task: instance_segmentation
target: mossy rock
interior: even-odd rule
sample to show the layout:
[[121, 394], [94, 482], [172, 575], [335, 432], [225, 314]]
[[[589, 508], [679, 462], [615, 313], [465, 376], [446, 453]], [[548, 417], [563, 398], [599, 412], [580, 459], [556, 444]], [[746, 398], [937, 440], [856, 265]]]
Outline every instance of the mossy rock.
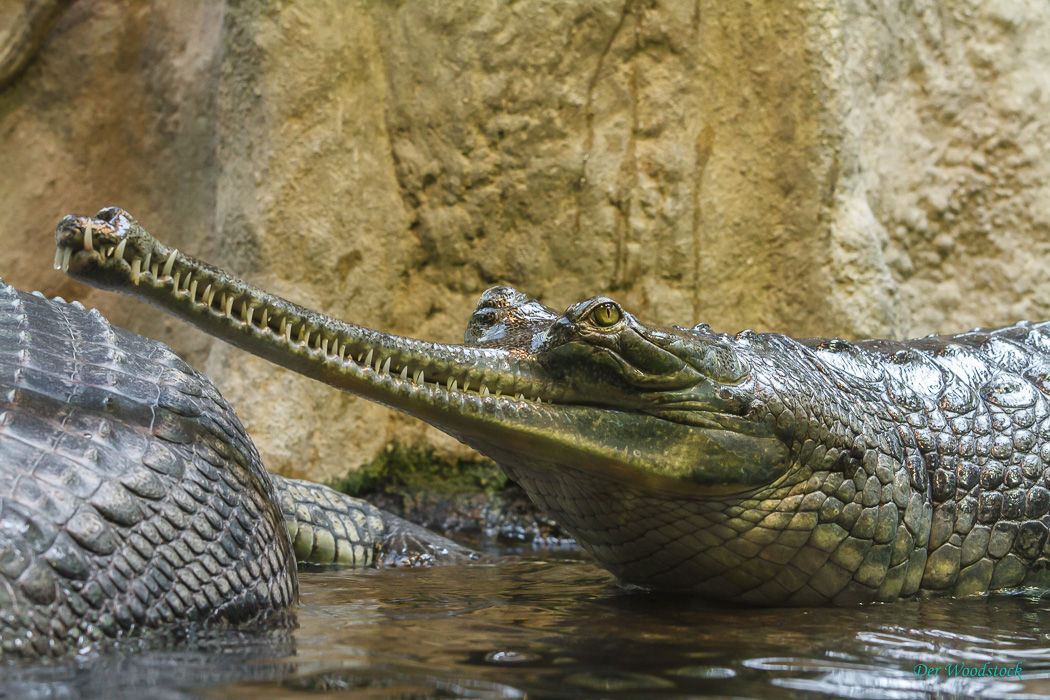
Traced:
[[511, 482], [493, 461], [482, 459], [451, 459], [437, 455], [432, 448], [407, 447], [397, 443], [388, 444], [371, 462], [329, 484], [335, 489], [354, 496], [365, 498], [377, 493], [403, 493], [417, 491], [446, 494], [482, 494], [491, 495], [505, 489]]
[[561, 546], [572, 543], [572, 538], [553, 521], [535, 507], [521, 489], [504, 474], [494, 462], [484, 459], [451, 459], [437, 455], [433, 449], [413, 447], [393, 443], [386, 446], [374, 460], [330, 484], [334, 489], [368, 500], [375, 505], [430, 529], [465, 537], [471, 545], [532, 543]]

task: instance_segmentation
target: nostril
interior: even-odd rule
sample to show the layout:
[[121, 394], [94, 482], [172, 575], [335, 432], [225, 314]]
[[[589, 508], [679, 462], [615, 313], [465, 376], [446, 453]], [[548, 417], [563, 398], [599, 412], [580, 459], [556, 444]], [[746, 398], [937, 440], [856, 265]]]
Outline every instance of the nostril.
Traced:
[[498, 309], [492, 308], [476, 310], [470, 320], [471, 325], [485, 327], [491, 326], [499, 320], [502, 315]]
[[477, 308], [478, 311], [489, 309], [508, 308], [514, 306], [521, 301], [525, 299], [524, 295], [513, 288], [508, 286], [498, 286], [490, 288], [483, 293], [478, 301]]
[[119, 207], [108, 207], [101, 210], [97, 213], [95, 218], [99, 219], [108, 223], [112, 223], [119, 216], [124, 213], [124, 210]]
[[79, 247], [83, 245], [80, 239], [85, 230], [84, 221], [86, 220], [81, 217], [70, 215], [66, 215], [59, 223], [55, 231], [55, 241], [57, 245]]

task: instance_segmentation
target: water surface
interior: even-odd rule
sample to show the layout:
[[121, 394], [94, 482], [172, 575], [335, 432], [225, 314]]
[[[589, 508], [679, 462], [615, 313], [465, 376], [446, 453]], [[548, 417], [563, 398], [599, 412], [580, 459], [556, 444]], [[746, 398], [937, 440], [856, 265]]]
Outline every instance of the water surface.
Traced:
[[[302, 602], [292, 627], [200, 634], [160, 648], [95, 653], [64, 664], [0, 666], [0, 697], [275, 697], [314, 698], [354, 693], [362, 696], [515, 697], [673, 697], [677, 696], [919, 698], [936, 691], [945, 695], [1050, 696], [1050, 601], [1031, 596], [998, 596], [952, 600], [941, 599], [847, 608], [755, 609], [709, 604], [677, 596], [624, 591], [582, 555], [545, 552], [480, 565], [423, 570], [309, 571], [301, 574]], [[1021, 678], [948, 675], [948, 667], [979, 669], [1021, 669]], [[915, 668], [940, 669], [935, 676], [917, 676]]]

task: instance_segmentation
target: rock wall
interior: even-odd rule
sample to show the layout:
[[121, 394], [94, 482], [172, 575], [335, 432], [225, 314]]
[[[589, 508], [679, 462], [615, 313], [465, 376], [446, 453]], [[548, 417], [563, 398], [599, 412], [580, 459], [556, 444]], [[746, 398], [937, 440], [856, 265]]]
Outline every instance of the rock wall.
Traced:
[[686, 325], [703, 320], [722, 330], [778, 330], [798, 335], [907, 336], [1050, 317], [1050, 159], [1044, 157], [1050, 119], [1050, 5], [1017, 1], [940, 3], [920, 0], [901, 7], [860, 0], [732, 3], [622, 0], [414, 2], [209, 3], [202, 0], [80, 0], [61, 16], [26, 69], [0, 96], [0, 188], [9, 211], [0, 227], [0, 277], [19, 286], [86, 300], [119, 324], [165, 340], [214, 379], [238, 410], [272, 470], [327, 479], [369, 460], [387, 441], [430, 442], [451, 453], [466, 449], [422, 424], [274, 368], [123, 298], [85, 288], [51, 271], [53, 227], [61, 216], [120, 204], [162, 238], [303, 304], [373, 327], [440, 341], [458, 341], [479, 293], [492, 284], [510, 283], [557, 308], [599, 293], [615, 296], [645, 320]]

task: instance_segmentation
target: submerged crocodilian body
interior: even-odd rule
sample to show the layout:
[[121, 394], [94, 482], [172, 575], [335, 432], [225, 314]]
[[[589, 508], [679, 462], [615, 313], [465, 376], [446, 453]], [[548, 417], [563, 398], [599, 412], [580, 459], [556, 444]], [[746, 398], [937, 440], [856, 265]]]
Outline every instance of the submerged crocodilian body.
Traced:
[[1008, 328], [902, 342], [795, 339], [776, 334], [715, 334], [707, 326], [659, 328], [644, 325], [610, 298], [598, 297], [557, 312], [506, 287], [487, 291], [469, 323], [465, 345], [442, 345], [389, 335], [334, 320], [280, 299], [160, 244], [120, 209], [106, 209], [93, 218], [67, 216], [57, 231], [59, 264], [80, 280], [140, 297], [223, 339], [299, 372], [419, 417], [493, 458], [623, 583], [647, 588], [688, 591], [710, 598], [762, 604], [811, 604], [889, 601], [918, 594], [969, 594], [1000, 589], [1047, 586], [1050, 454], [1050, 327], [1024, 323]]
[[213, 384], [160, 343], [112, 326], [97, 311], [23, 292], [0, 282], [0, 662], [10, 657], [60, 656], [102, 642], [170, 632], [196, 625], [237, 623], [285, 610], [297, 597], [296, 561], [365, 565], [392, 558], [405, 563], [438, 555], [461, 556], [461, 548], [365, 503], [322, 486], [269, 475], [235, 413]]

